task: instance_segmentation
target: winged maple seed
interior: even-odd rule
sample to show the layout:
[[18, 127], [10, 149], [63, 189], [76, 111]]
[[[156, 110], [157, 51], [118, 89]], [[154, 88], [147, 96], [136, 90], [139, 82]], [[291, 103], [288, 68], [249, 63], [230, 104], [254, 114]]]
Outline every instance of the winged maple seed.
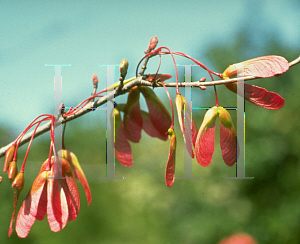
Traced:
[[125, 107], [124, 116], [124, 126], [126, 135], [129, 140], [136, 143], [140, 141], [141, 137], [141, 130], [143, 125], [143, 121], [141, 113], [139, 100], [140, 96], [140, 91], [137, 86], [131, 89], [128, 96], [127, 103]]
[[63, 149], [59, 151], [58, 152], [58, 156], [60, 156], [63, 158], [65, 158], [70, 165], [75, 178], [79, 180], [83, 187], [87, 198], [87, 201], [88, 205], [90, 204], [92, 199], [91, 194], [91, 193], [88, 182], [82, 169], [75, 154], [69, 150]]
[[[142, 129], [143, 130], [152, 137], [158, 138], [162, 140], [167, 140], [168, 137], [167, 133], [171, 123], [171, 117], [167, 109], [156, 95], [151, 88], [142, 86], [136, 86], [130, 90], [126, 104], [116, 104], [114, 111], [115, 119], [114, 117], [115, 139], [115, 155], [117, 160], [124, 166], [130, 166], [133, 164], [131, 147], [129, 141], [136, 143], [140, 141]], [[144, 96], [149, 112], [142, 111], [140, 108], [140, 92]], [[162, 74], [157, 76], [163, 79], [167, 79], [171, 76]], [[124, 112], [124, 122], [121, 117], [120, 112]], [[152, 75], [147, 79], [151, 80], [156, 75]], [[110, 121], [113, 125], [113, 120]]]
[[190, 110], [189, 106], [185, 99], [181, 94], [177, 94], [175, 100], [175, 104], [178, 116], [178, 119], [180, 127], [184, 140], [185, 145], [191, 157], [194, 158], [194, 154], [193, 147], [195, 147], [195, 143], [198, 131], [197, 132], [197, 127], [195, 122], [193, 118], [192, 119], [188, 112]]
[[176, 149], [176, 136], [173, 128], [171, 128], [168, 130], [168, 134], [170, 145], [170, 147], [168, 159], [166, 169], [165, 176], [166, 184], [169, 188], [170, 187], [172, 186], [174, 182], [175, 171], [175, 167]]
[[118, 161], [124, 166], [130, 166], [133, 164], [131, 147], [128, 141], [125, 131], [124, 124], [121, 118], [120, 111], [120, 105], [116, 105], [114, 109], [114, 122], [112, 119], [112, 126], [114, 123], [115, 127], [115, 156]]
[[[223, 73], [223, 79], [229, 79], [229, 77], [236, 76], [238, 72], [243, 72], [243, 76], [251, 76], [264, 78], [279, 75], [285, 72], [289, 69], [289, 63], [285, 58], [278, 56], [270, 55], [272, 56], [265, 56], [248, 60], [240, 63], [229, 66]], [[278, 109], [284, 106], [284, 100], [281, 96], [276, 93], [267, 91], [266, 89], [256, 86], [248, 84], [244, 84], [245, 88], [245, 99], [252, 103], [264, 108], [273, 110]], [[235, 93], [237, 92], [237, 82], [224, 84], [231, 91]]]
[[[63, 150], [61, 153], [63, 157], [57, 156], [58, 161], [54, 163], [54, 156], [51, 157], [50, 168], [48, 159], [42, 164], [40, 171], [22, 205], [19, 211], [16, 222], [16, 231], [19, 237], [24, 238], [27, 236], [36, 219], [41, 220], [45, 217], [46, 212], [51, 231], [57, 232], [61, 230], [66, 226], [67, 221], [76, 220], [80, 207], [80, 197], [75, 177], [78, 178], [83, 184], [89, 205], [91, 201], [91, 197], [88, 185], [84, 175], [75, 155], [69, 151]], [[62, 178], [58, 178], [57, 174], [61, 168], [62, 170]]]
[[232, 120], [230, 115], [224, 107], [216, 106], [209, 109], [206, 113], [203, 121], [198, 133], [196, 141], [195, 150], [196, 158], [198, 163], [204, 167], [210, 165], [214, 151], [215, 145], [215, 121], [218, 116], [220, 120], [220, 141], [222, 153], [223, 160], [228, 166], [232, 166], [236, 162], [238, 149], [236, 139], [236, 134]]

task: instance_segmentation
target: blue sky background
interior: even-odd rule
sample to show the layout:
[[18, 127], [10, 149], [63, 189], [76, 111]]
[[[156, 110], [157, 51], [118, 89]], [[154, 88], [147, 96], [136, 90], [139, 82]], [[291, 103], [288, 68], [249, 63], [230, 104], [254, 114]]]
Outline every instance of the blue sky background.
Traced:
[[[62, 97], [66, 106], [74, 106], [89, 96], [92, 90], [92, 74], [97, 72], [100, 83], [100, 88], [105, 88], [105, 68], [99, 68], [97, 64], [117, 64], [125, 57], [129, 62], [128, 78], [134, 76], [136, 65], [142, 56], [143, 52], [152, 36], [158, 36], [160, 46], [167, 46], [173, 51], [180, 51], [193, 56], [201, 57], [212, 44], [219, 43], [228, 43], [234, 40], [236, 34], [242, 29], [249, 31], [258, 47], [265, 45], [266, 37], [271, 35], [280, 40], [284, 45], [294, 47], [299, 46], [300, 6], [299, 1], [295, 0], [285, 1], [260, 1], [252, 0], [236, 1], [232, 0], [222, 1], [117, 1], [49, 1], [1, 1], [0, 10], [0, 80], [1, 84], [0, 103], [0, 126], [6, 126], [14, 130], [18, 134], [37, 116], [44, 113], [54, 114], [54, 67], [45, 67], [45, 64], [71, 64], [71, 67], [62, 67]], [[170, 58], [165, 56], [161, 72], [175, 74]], [[191, 64], [190, 60], [179, 59], [178, 64]], [[149, 72], [155, 72], [157, 63], [153, 62], [153, 66], [149, 66]], [[211, 63], [204, 56], [200, 61], [208, 65]], [[260, 56], [256, 52], [253, 57]]]

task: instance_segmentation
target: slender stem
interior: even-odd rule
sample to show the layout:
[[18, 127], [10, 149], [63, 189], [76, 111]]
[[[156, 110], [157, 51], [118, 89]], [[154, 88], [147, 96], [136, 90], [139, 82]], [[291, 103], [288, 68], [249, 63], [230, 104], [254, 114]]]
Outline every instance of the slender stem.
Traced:
[[176, 93], [177, 95], [181, 93], [179, 92], [178, 79], [178, 74], [176, 62], [174, 57], [173, 52], [171, 52], [169, 48], [165, 47], [161, 47], [161, 49], [163, 48], [168, 50], [169, 54], [171, 54], [173, 61], [175, 69], [176, 79]]
[[291, 67], [299, 63], [300, 61], [300, 55], [298, 58], [290, 62], [289, 65]]
[[145, 59], [146, 59], [143, 66], [142, 66], [141, 70], [139, 74], [139, 76], [143, 76], [146, 69], [146, 65], [147, 65], [149, 59], [154, 56], [158, 54], [161, 49], [161, 47], [148, 53], [140, 60], [137, 66], [136, 71], [136, 78], [138, 75], [138, 69], [141, 62]]
[[159, 63], [158, 68], [154, 76], [153, 80], [155, 81], [155, 79], [159, 71], [161, 64], [161, 55], [159, 55]]
[[172, 115], [172, 121], [170, 129], [171, 127], [173, 130], [174, 126], [174, 112], [172, 100], [170, 94], [168, 90], [164, 84], [165, 83], [160, 82], [160, 83], [164, 88], [166, 92], [169, 99], [171, 105]]
[[215, 98], [215, 106], [217, 106], [218, 108], [219, 104], [218, 102], [217, 91], [216, 86], [214, 86]]
[[[26, 153], [21, 170], [21, 172], [24, 172], [25, 163], [30, 149], [33, 138], [37, 129], [41, 122], [48, 120], [50, 120], [49, 119], [51, 115], [45, 114], [39, 116], [31, 122], [29, 126], [20, 134], [16, 140], [16, 146], [14, 154], [14, 162], [16, 159], [17, 151], [20, 143], [23, 137], [27, 132], [29, 129], [36, 125], [36, 127], [32, 134], [29, 145], [27, 149]], [[37, 121], [41, 116], [46, 116], [46, 117], [38, 121]]]
[[34, 129], [33, 133], [31, 137], [31, 139], [28, 146], [25, 157], [24, 158], [22, 166], [20, 172], [23, 173], [24, 173], [25, 166], [28, 154], [33, 140], [35, 133], [41, 122], [51, 119], [48, 117], [47, 117], [43, 119], [38, 122], [35, 129]]
[[64, 144], [65, 139], [64, 141], [65, 136], [65, 132], [67, 123], [65, 123], [64, 126], [62, 136], [62, 149], [65, 149], [65, 142]]

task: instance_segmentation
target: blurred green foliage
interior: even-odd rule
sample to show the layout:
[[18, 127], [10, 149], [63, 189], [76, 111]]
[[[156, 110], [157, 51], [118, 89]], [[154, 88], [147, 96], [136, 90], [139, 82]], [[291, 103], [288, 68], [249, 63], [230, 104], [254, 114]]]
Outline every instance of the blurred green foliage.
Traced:
[[[269, 111], [249, 103], [246, 104], [246, 176], [253, 176], [254, 180], [229, 180], [235, 173], [235, 168], [226, 166], [221, 157], [218, 135], [216, 131], [216, 147], [212, 164], [204, 169], [193, 159], [193, 176], [203, 179], [183, 180], [177, 179], [171, 189], [165, 185], [164, 174], [169, 148], [168, 143], [147, 137], [144, 133], [140, 144], [132, 144], [134, 164], [131, 168], [122, 167], [117, 161], [115, 167], [116, 177], [125, 177], [119, 180], [101, 180], [97, 178], [105, 176], [106, 138], [104, 123], [106, 117], [105, 112], [94, 112], [69, 123], [66, 133], [66, 147], [76, 154], [89, 181], [93, 199], [89, 208], [82, 188], [79, 186], [81, 197], [81, 209], [77, 220], [69, 222], [63, 231], [56, 233], [51, 232], [46, 217], [42, 222], [36, 221], [26, 239], [19, 239], [15, 233], [9, 239], [7, 235], [12, 209], [13, 193], [6, 175], [2, 172], [3, 180], [0, 186], [0, 211], [1, 215], [0, 236], [0, 243], [86, 243], [121, 244], [149, 243], [214, 244], [224, 237], [237, 232], [246, 232], [254, 236], [259, 243], [270, 244], [300, 243], [300, 204], [300, 150], [299, 127], [300, 116], [298, 112], [299, 106], [300, 74], [298, 65], [279, 77], [256, 80], [249, 83], [261, 86], [278, 93], [285, 98], [286, 105], [278, 111]], [[284, 56], [290, 61], [299, 56], [299, 50], [292, 50], [271, 39], [266, 41], [267, 45], [258, 50], [252, 50], [251, 37], [243, 32], [238, 35], [229, 47], [218, 43], [208, 50], [206, 56], [210, 60], [214, 70], [222, 72], [228, 65], [259, 56], [274, 54]], [[47, 158], [49, 147], [49, 133], [34, 140], [27, 162], [25, 176], [25, 187], [20, 197], [19, 206], [29, 190], [42, 162]], [[183, 140], [176, 124], [177, 145], [176, 176], [183, 176]], [[235, 106], [235, 95], [222, 87], [218, 87], [220, 106]], [[5, 128], [1, 128], [0, 145], [5, 145], [15, 139]], [[199, 128], [205, 111], [201, 111], [194, 114]], [[23, 146], [18, 158], [20, 168], [25, 150]], [[213, 96], [206, 101], [209, 107], [214, 105]], [[197, 91], [200, 97], [204, 91]], [[202, 57], [193, 56], [201, 61]]]

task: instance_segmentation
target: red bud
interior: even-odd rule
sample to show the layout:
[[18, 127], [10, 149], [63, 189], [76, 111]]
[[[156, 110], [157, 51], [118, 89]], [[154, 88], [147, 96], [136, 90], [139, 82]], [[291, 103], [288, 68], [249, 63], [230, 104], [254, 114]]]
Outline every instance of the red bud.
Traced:
[[148, 49], [151, 50], [155, 48], [158, 42], [158, 40], [157, 36], [153, 36], [155, 37], [152, 37], [149, 43], [149, 45]]
[[96, 74], [94, 74], [93, 77], [93, 82], [94, 86], [97, 86], [98, 82], [98, 79]]

